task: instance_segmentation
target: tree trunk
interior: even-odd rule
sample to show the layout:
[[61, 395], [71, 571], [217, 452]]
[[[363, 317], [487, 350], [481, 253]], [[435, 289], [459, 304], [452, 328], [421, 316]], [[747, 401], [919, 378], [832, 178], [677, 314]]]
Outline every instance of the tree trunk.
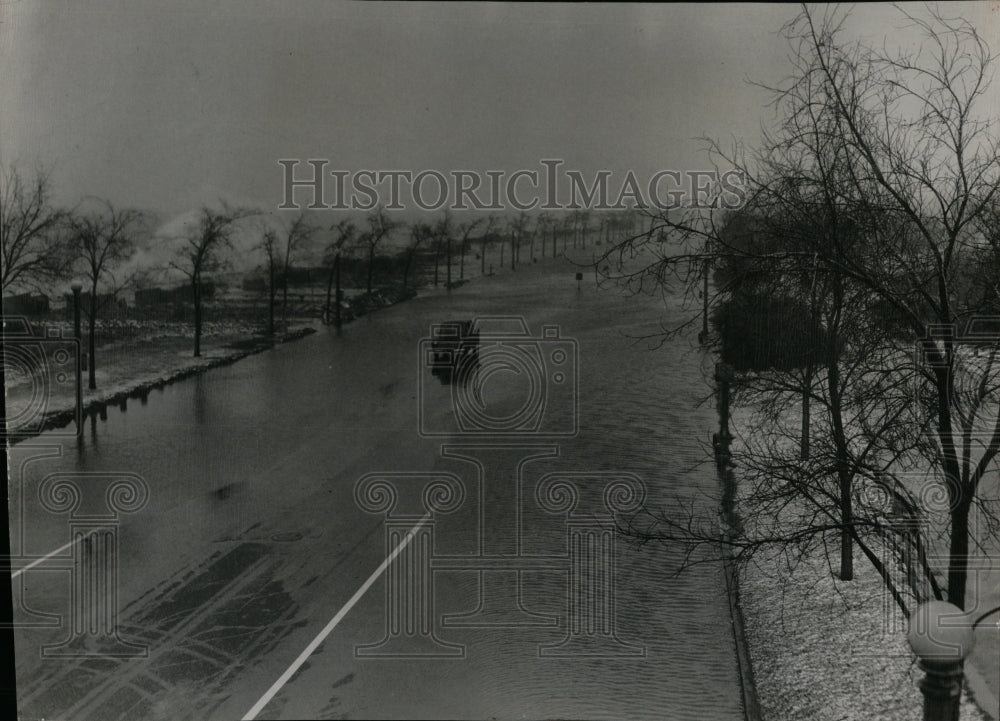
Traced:
[[466, 253], [468, 240], [467, 236], [463, 238], [461, 246], [460, 265], [460, 280], [464, 280], [464, 260]]
[[839, 367], [839, 320], [843, 302], [842, 278], [835, 276], [833, 280], [833, 318], [829, 324], [827, 354], [827, 376], [831, 418], [835, 449], [835, 460], [839, 489], [839, 506], [841, 529], [841, 548], [840, 579], [846, 581], [853, 580], [853, 508], [851, 494], [851, 484], [852, 472], [849, 466], [847, 442], [843, 422]]
[[370, 246], [368, 267], [367, 288], [367, 293], [370, 297], [372, 292], [375, 250], [374, 244]]
[[950, 538], [948, 584], [948, 601], [960, 608], [965, 609], [965, 599], [967, 580], [967, 568], [969, 564], [969, 533], [968, 520], [972, 499], [971, 494], [965, 493], [964, 489], [957, 503], [953, 503], [952, 510], [950, 514]]
[[201, 310], [200, 285], [199, 279], [196, 275], [192, 282], [195, 332], [194, 335], [194, 357], [200, 357], [201, 353], [200, 348], [200, 340], [202, 327]]
[[341, 295], [342, 295], [341, 286], [341, 254], [338, 252], [335, 258], [335, 319], [335, 328], [340, 329], [342, 324]]
[[92, 287], [90, 307], [88, 349], [88, 388], [92, 390], [96, 389], [95, 350], [96, 317], [97, 313], [97, 286], [95, 281]]
[[288, 269], [286, 265], [284, 270], [282, 279], [283, 283], [282, 319], [283, 327], [283, 333], [288, 333], [287, 305], [288, 289]]
[[706, 340], [708, 336], [708, 309], [709, 303], [708, 299], [709, 271], [708, 263], [706, 261], [703, 271], [703, 290], [702, 288], [703, 302], [702, 335]]
[[449, 236], [446, 240], [446, 288], [449, 293], [452, 285], [451, 270], [451, 240]]
[[943, 468], [950, 507], [950, 538], [948, 580], [948, 601], [959, 607], [964, 607], [969, 559], [968, 517], [972, 500], [972, 489], [966, 490], [965, 484], [961, 483], [962, 476], [952, 428], [951, 402], [954, 397], [954, 348], [951, 340], [946, 339], [944, 343], [945, 362], [935, 372], [935, 383], [937, 390], [938, 436], [941, 444]]
[[802, 397], [802, 408], [800, 450], [800, 460], [808, 460], [810, 455], [810, 410], [811, 392], [812, 366], [808, 365], [804, 372], [803, 378]]
[[840, 494], [839, 503], [841, 530], [841, 546], [840, 579], [846, 581], [853, 580], [853, 508], [851, 496], [851, 475], [847, 466], [846, 451], [846, 446], [844, 442], [842, 423], [835, 423], [837, 474]]
[[406, 257], [406, 261], [403, 272], [402, 283], [402, 294], [405, 296], [408, 284], [408, 277], [411, 270], [412, 262], [415, 250], [411, 250]]
[[268, 333], [270, 337], [274, 336], [275, 331], [274, 308], [276, 292], [275, 285], [275, 276], [273, 262], [269, 267], [268, 298]]
[[486, 236], [484, 235], [482, 240], [481, 247], [481, 275], [484, 276], [486, 275], [486, 263], [485, 259], [486, 251], [486, 244], [487, 246]]
[[335, 269], [332, 264], [328, 273], [328, 280], [327, 285], [323, 319], [325, 324], [329, 324], [331, 321], [332, 310], [331, 312], [331, 300]]

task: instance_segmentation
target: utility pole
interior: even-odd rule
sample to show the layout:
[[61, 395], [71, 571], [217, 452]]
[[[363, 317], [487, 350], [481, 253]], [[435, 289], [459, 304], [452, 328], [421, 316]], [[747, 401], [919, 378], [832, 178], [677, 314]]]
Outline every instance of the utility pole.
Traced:
[[707, 340], [708, 332], [708, 279], [709, 273], [707, 260], [706, 260], [703, 271], [703, 288], [702, 292], [703, 298], [703, 313], [702, 334]]

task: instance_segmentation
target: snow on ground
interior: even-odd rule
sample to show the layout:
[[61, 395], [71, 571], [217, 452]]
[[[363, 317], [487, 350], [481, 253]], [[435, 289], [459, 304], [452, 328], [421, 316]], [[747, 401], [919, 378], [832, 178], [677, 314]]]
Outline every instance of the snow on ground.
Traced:
[[[781, 720], [850, 721], [857, 719], [888, 721], [911, 721], [922, 717], [922, 697], [917, 685], [923, 674], [905, 640], [906, 623], [885, 593], [877, 573], [865, 559], [856, 559], [854, 581], [847, 582], [836, 579], [824, 558], [806, 558], [790, 574], [779, 556], [760, 557], [741, 572], [741, 599], [759, 698], [765, 719]], [[989, 721], [964, 692], [960, 719], [964, 721]]]
[[[762, 713], [766, 720], [852, 721], [856, 719], [887, 721], [911, 721], [922, 717], [922, 697], [918, 684], [923, 675], [906, 641], [907, 621], [886, 591], [877, 572], [864, 555], [855, 548], [854, 580], [847, 582], [838, 579], [839, 549], [836, 538], [831, 537], [826, 553], [822, 547], [793, 562], [780, 551], [761, 552], [740, 570], [740, 595], [748, 641]], [[742, 516], [752, 518], [754, 499], [748, 486], [740, 486], [737, 466], [737, 502]], [[963, 691], [961, 721], [991, 721]], [[735, 424], [750, 422], [746, 408], [733, 409]]]

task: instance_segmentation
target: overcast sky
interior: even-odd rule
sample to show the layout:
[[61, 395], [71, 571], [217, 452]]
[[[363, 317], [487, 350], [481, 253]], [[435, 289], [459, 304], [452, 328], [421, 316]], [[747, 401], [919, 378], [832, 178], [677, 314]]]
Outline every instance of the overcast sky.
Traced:
[[[697, 136], [754, 140], [771, 118], [764, 93], [746, 81], [778, 82], [788, 72], [787, 46], [777, 32], [798, 11], [794, 5], [549, 5], [286, 2], [30, 1], [0, 4], [0, 126], [2, 163], [51, 167], [59, 198], [69, 204], [90, 193], [118, 204], [157, 210], [166, 219], [220, 197], [273, 209], [283, 198], [281, 158], [323, 158], [341, 169], [473, 170], [539, 168], [540, 158], [559, 158], [587, 174], [603, 168], [648, 177], [658, 170], [705, 168]], [[892, 43], [898, 21], [890, 7], [857, 7], [850, 31]], [[982, 2], [961, 7], [1000, 51], [1000, 17], [996, 3]]]

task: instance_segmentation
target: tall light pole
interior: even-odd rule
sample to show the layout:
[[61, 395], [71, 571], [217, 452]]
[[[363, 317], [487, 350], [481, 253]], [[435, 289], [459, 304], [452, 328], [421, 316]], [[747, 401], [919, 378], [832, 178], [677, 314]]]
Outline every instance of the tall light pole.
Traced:
[[76, 408], [77, 430], [79, 436], [82, 432], [82, 388], [81, 365], [80, 360], [81, 336], [80, 296], [83, 285], [80, 280], [74, 279], [71, 284], [74, 302], [74, 337], [77, 343], [76, 374]]

